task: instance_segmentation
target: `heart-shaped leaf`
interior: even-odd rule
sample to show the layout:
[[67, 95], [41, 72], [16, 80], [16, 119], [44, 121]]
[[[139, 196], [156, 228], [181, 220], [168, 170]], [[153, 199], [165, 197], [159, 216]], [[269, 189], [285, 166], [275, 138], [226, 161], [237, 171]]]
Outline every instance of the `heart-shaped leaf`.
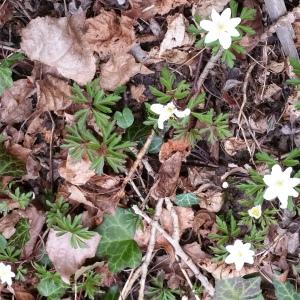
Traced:
[[185, 207], [189, 207], [193, 205], [195, 205], [199, 203], [199, 198], [193, 193], [182, 193], [184, 194], [180, 194], [176, 195], [175, 203], [179, 206]]
[[285, 282], [283, 283], [279, 281], [275, 280], [274, 279], [273, 284], [275, 288], [275, 292], [277, 299], [284, 300], [300, 300], [300, 294], [296, 292], [296, 291], [293, 285], [289, 282]]
[[134, 120], [134, 117], [131, 110], [127, 107], [125, 107], [122, 112], [117, 111], [114, 115], [114, 119], [117, 123], [118, 126], [124, 129], [128, 128], [129, 127], [133, 124]]

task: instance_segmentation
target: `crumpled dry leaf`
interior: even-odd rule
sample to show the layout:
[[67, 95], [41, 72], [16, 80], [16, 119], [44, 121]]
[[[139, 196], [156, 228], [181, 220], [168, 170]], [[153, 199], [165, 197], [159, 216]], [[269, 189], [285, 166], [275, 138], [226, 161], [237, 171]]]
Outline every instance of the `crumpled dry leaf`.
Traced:
[[1, 122], [9, 124], [19, 123], [24, 121], [31, 115], [32, 111], [32, 105], [30, 97], [33, 93], [34, 89], [33, 85], [26, 79], [21, 79], [14, 82], [12, 87], [4, 91], [0, 103], [0, 118]]
[[[231, 138], [227, 138], [224, 142], [224, 149], [228, 155], [233, 156], [237, 154], [237, 152], [248, 149], [247, 148], [247, 144], [246, 146], [245, 140], [237, 137], [229, 137]], [[252, 146], [253, 142], [252, 140], [247, 140], [250, 147]]]
[[60, 167], [58, 171], [59, 171], [60, 176], [64, 178], [64, 179], [72, 184], [77, 185], [83, 185], [91, 179], [89, 178], [94, 177], [95, 173], [94, 171], [90, 169], [91, 164], [89, 160], [87, 158], [83, 158], [79, 161], [74, 161], [70, 155], [68, 155], [65, 166]]
[[156, 182], [153, 185], [150, 191], [150, 195], [155, 199], [163, 198], [165, 197], [169, 197], [173, 195], [177, 187], [177, 183], [183, 159], [184, 159], [185, 155], [180, 152], [176, 152], [161, 165], [158, 174]]
[[169, 139], [167, 142], [163, 143], [160, 149], [159, 156], [159, 158], [160, 162], [164, 162], [171, 157], [174, 153], [179, 152], [180, 152], [185, 156], [187, 156], [190, 149], [190, 145], [187, 141], [183, 140], [175, 140]]
[[175, 14], [177, 15], [167, 17], [168, 29], [162, 42], [160, 46], [160, 50], [159, 54], [160, 56], [167, 50], [168, 50], [179, 47], [186, 46], [190, 46], [194, 43], [195, 39], [195, 37], [188, 34], [186, 30], [187, 27], [189, 23], [188, 22], [183, 15], [184, 14]]
[[73, 185], [67, 187], [68, 192], [70, 193], [68, 197], [70, 201], [71, 200], [74, 201], [78, 203], [81, 203], [92, 208], [96, 208], [94, 204], [90, 201], [88, 201], [81, 190], [77, 187]]
[[69, 18], [65, 17], [61, 18], [41, 17], [36, 18], [30, 21], [26, 28], [22, 30], [22, 37], [21, 48], [31, 60], [36, 60], [48, 65], [56, 68], [60, 74], [67, 78], [73, 79], [80, 84], [84, 84], [92, 80], [96, 70], [95, 59], [92, 52], [88, 44], [83, 38], [82, 28], [83, 28], [84, 19], [83, 15], [79, 15], [77, 14]]
[[18, 222], [21, 218], [25, 218], [27, 217], [26, 213], [22, 210], [15, 210], [0, 219], [0, 233], [7, 239], [8, 239], [14, 234], [16, 230], [15, 227]]
[[162, 15], [166, 14], [171, 10], [179, 6], [184, 5], [188, 3], [188, 0], [132, 0], [131, 3], [132, 6], [130, 10], [129, 10], [123, 13], [131, 18], [135, 19], [140, 18], [147, 20], [153, 17], [157, 14]]
[[76, 249], [72, 247], [70, 242], [71, 234], [67, 233], [61, 236], [57, 236], [57, 232], [55, 230], [51, 229], [49, 233], [46, 245], [46, 250], [48, 254], [50, 259], [54, 266], [56, 270], [61, 276], [62, 280], [69, 284], [69, 279], [71, 275], [75, 273], [83, 264], [87, 258], [91, 258], [95, 256], [96, 252], [100, 239], [100, 235], [96, 231], [94, 236], [88, 240], [85, 241], [87, 247], [83, 248], [78, 248]]
[[44, 224], [46, 219], [42, 212], [37, 210], [34, 206], [30, 206], [26, 211], [29, 220], [30, 226], [29, 233], [30, 239], [27, 241], [22, 250], [21, 258], [24, 259], [28, 258], [33, 252], [34, 248]]
[[131, 85], [130, 87], [130, 91], [132, 98], [136, 100], [141, 103], [145, 102], [147, 99], [147, 98], [144, 94], [144, 92], [146, 89], [144, 85], [141, 84], [136, 86], [135, 85]]
[[[176, 211], [178, 217], [179, 223], [179, 236], [188, 228], [192, 228], [194, 219], [194, 213], [191, 208], [179, 207], [173, 207]], [[143, 226], [139, 227], [136, 231], [134, 238], [140, 247], [145, 248], [147, 247], [149, 242], [150, 236], [151, 227], [145, 222], [143, 222]], [[163, 209], [160, 218], [160, 224], [168, 233], [172, 235], [173, 231], [173, 222], [170, 213], [167, 209]], [[156, 238], [155, 248], [158, 249], [164, 247], [168, 252], [172, 253], [172, 248], [167, 241], [161, 234], [157, 233]]]
[[269, 86], [268, 84], [264, 92], [263, 99], [264, 100], [270, 99], [271, 98], [279, 94], [280, 93], [281, 95], [281, 92], [282, 88], [274, 83], [271, 83]]
[[194, 262], [196, 262], [200, 260], [200, 259], [204, 259], [209, 257], [209, 255], [203, 251], [202, 250], [200, 244], [196, 242], [192, 242], [194, 243], [187, 244], [183, 246], [183, 250], [191, 257]]
[[295, 105], [300, 102], [300, 90], [296, 89], [298, 90], [293, 93], [295, 94], [288, 97], [287, 106], [284, 112], [284, 119], [288, 120], [292, 123], [293, 123], [298, 119], [300, 118], [300, 110], [296, 109]]
[[38, 100], [37, 109], [42, 112], [47, 111], [52, 111], [57, 112], [65, 109], [72, 104], [71, 95], [71, 89], [67, 82], [61, 79], [55, 77], [49, 74], [47, 74], [43, 80], [37, 81], [37, 94]]
[[194, 231], [199, 234], [203, 237], [207, 237], [209, 233], [216, 233], [217, 231], [215, 224], [215, 221], [216, 217], [214, 213], [203, 210], [201, 210], [196, 213], [193, 224], [193, 231]]
[[13, 8], [11, 3], [7, 1], [8, 2], [2, 2], [0, 12], [0, 25], [1, 27], [13, 17]]
[[211, 15], [212, 9], [214, 9], [218, 12], [221, 12], [224, 8], [229, 2], [231, 0], [193, 0], [194, 4], [192, 10], [192, 12], [193, 16], [197, 15], [203, 17], [203, 18], [207, 17]]
[[108, 62], [103, 64], [100, 66], [101, 70], [100, 86], [106, 90], [113, 91], [117, 87], [126, 83], [130, 80], [130, 78], [134, 76], [139, 73], [145, 75], [154, 73], [146, 67], [140, 63], [137, 63], [132, 55], [125, 53], [119, 54], [119, 55], [111, 57]]
[[209, 189], [205, 192], [199, 192], [195, 191], [194, 193], [200, 198], [200, 202], [199, 203], [200, 207], [205, 209], [210, 212], [219, 212], [221, 209], [224, 202], [223, 196], [222, 192], [218, 191], [214, 189]]
[[212, 182], [215, 177], [215, 170], [212, 169], [207, 167], [191, 167], [189, 168], [188, 169], [188, 181], [190, 185], [194, 188], [196, 188], [200, 185], [207, 183]]
[[129, 52], [131, 48], [135, 42], [135, 33], [133, 25], [133, 20], [125, 16], [120, 17], [113, 11], [108, 11], [102, 10], [98, 16], [91, 18], [86, 21], [87, 28], [87, 32], [85, 34], [85, 39], [93, 50], [98, 53], [101, 59], [105, 59], [113, 55], [123, 54]]

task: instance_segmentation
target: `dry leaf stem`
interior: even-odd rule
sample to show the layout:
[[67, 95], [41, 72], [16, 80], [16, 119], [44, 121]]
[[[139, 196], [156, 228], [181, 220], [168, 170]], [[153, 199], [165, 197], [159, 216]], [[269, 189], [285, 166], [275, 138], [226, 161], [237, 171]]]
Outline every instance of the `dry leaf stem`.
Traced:
[[[156, 238], [157, 227], [153, 225], [152, 225], [149, 242], [148, 245], [147, 250], [144, 261], [141, 267], [141, 272], [142, 272], [141, 276], [139, 293], [138, 300], [143, 300], [144, 298], [145, 284], [149, 265], [151, 261], [153, 251], [155, 246]], [[164, 198], [160, 198], [157, 203], [156, 205], [155, 216], [154, 214], [153, 224], [154, 224], [158, 225], [158, 221], [160, 217], [162, 211], [162, 207], [164, 202]]]
[[202, 274], [197, 266], [192, 260], [183, 250], [179, 243], [170, 236], [159, 224], [154, 222], [150, 217], [138, 208], [139, 207], [135, 205], [132, 207], [135, 213], [140, 216], [150, 225], [156, 228], [170, 244], [171, 244], [175, 251], [175, 254], [179, 256], [184, 263], [190, 268], [195, 275], [197, 279], [201, 282], [202, 286], [206, 289], [209, 294], [209, 295], [213, 296], [214, 294], [214, 288], [205, 276]]

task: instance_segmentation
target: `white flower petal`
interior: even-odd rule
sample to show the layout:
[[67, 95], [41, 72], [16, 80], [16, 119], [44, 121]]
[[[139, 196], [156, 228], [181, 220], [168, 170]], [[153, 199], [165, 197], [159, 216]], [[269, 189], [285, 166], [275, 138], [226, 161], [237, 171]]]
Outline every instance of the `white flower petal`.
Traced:
[[266, 175], [263, 177], [263, 179], [264, 183], [269, 186], [271, 186], [275, 184], [276, 180], [274, 180], [274, 176], [273, 176], [270, 174]]
[[205, 38], [205, 43], [208, 44], [213, 42], [219, 39], [219, 36], [217, 32], [215, 31], [212, 31], [208, 32], [208, 33]]
[[240, 35], [239, 31], [237, 29], [233, 28], [228, 28], [227, 31], [230, 35], [230, 36], [235, 37], [239, 37]]
[[287, 196], [298, 197], [299, 193], [293, 188], [290, 188], [287, 193], [289, 195]]
[[271, 175], [273, 176], [277, 176], [281, 177], [282, 173], [282, 169], [281, 169], [280, 165], [277, 164], [272, 167]]
[[231, 14], [231, 9], [229, 8], [227, 8], [222, 12], [221, 17], [225, 22], [228, 22], [230, 20]]
[[273, 187], [268, 187], [265, 191], [263, 197], [266, 200], [273, 200], [277, 197], [277, 193], [276, 189], [272, 188]]
[[235, 239], [234, 246], [234, 247], [238, 248], [242, 248], [244, 245], [242, 241], [238, 239], [236, 241]]
[[237, 271], [241, 271], [244, 265], [244, 260], [238, 259], [240, 260], [236, 260], [235, 262], [235, 266]]
[[235, 262], [235, 256], [231, 254], [229, 255], [225, 258], [225, 263], [227, 264], [231, 264]]
[[228, 245], [225, 247], [228, 252], [230, 253], [234, 251], [235, 246], [233, 245]]
[[288, 167], [283, 173], [284, 177], [289, 178], [290, 178], [292, 172], [292, 168], [290, 167]]
[[150, 110], [156, 114], [159, 114], [160, 115], [164, 109], [164, 106], [161, 104], [153, 104], [150, 106]]
[[232, 40], [230, 35], [229, 34], [224, 32], [224, 34], [223, 32], [221, 36], [220, 34], [219, 41], [221, 45], [225, 50], [230, 48]]
[[221, 17], [218, 12], [214, 9], [212, 9], [211, 18], [214, 23], [216, 23], [220, 21], [221, 19]]
[[228, 21], [228, 26], [231, 27], [235, 27], [240, 24], [241, 20], [241, 18], [237, 17], [238, 18], [233, 18], [229, 20]]
[[179, 118], [183, 118], [190, 115], [191, 111], [189, 108], [184, 109], [186, 110], [181, 111], [176, 109], [174, 110], [174, 114]]
[[207, 31], [211, 31], [215, 29], [216, 28], [215, 23], [211, 22], [213, 21], [207, 20], [202, 20], [200, 23], [200, 27]]
[[167, 115], [163, 113], [161, 114], [160, 115], [158, 119], [158, 128], [160, 129], [164, 129], [164, 122], [168, 120], [169, 119], [168, 115]]
[[[252, 264], [254, 263], [254, 258], [253, 257], [254, 253], [252, 254], [248, 253], [248, 256], [245, 257], [244, 260], [245, 263]], [[252, 250], [251, 252], [253, 252]]]
[[280, 206], [281, 208], [286, 209], [288, 204], [288, 197], [289, 195], [287, 193], [283, 191], [283, 192], [278, 195], [278, 199], [279, 199], [281, 205]]
[[289, 182], [292, 187], [295, 187], [300, 184], [300, 178], [290, 178], [289, 180], [291, 181]]

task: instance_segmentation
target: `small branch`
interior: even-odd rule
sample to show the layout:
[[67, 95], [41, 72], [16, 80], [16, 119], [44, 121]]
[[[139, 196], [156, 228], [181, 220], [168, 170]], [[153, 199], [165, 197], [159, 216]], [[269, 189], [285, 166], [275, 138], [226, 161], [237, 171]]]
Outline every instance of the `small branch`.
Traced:
[[141, 266], [134, 271], [133, 269], [123, 288], [118, 299], [119, 300], [125, 300], [130, 292], [134, 283], [139, 277], [141, 273]]
[[224, 49], [221, 48], [216, 55], [212, 56], [211, 57], [209, 61], [208, 61], [199, 78], [196, 84], [196, 92], [195, 94], [199, 93], [201, 88], [210, 72], [213, 68], [217, 62], [221, 57], [223, 53]]
[[190, 268], [195, 275], [197, 279], [201, 282], [202, 286], [206, 289], [208, 293], [212, 296], [214, 295], [214, 288], [208, 280], [200, 271], [197, 266], [188, 255], [184, 252], [179, 243], [172, 238], [158, 223], [153, 222], [153, 220], [147, 215], [143, 212], [135, 205], [132, 208], [136, 214], [141, 216], [147, 223], [155, 227], [172, 246], [175, 250], [175, 254], [179, 256], [184, 263]]
[[[142, 300], [144, 299], [144, 295], [145, 285], [148, 269], [149, 264], [150, 264], [153, 251], [155, 246], [156, 238], [156, 234], [157, 230], [156, 226], [152, 225], [149, 242], [147, 250], [144, 261], [141, 267], [141, 269], [142, 275], [141, 273], [140, 288], [139, 293], [138, 300]], [[158, 221], [162, 211], [162, 207], [164, 200], [164, 198], [160, 198], [157, 203], [156, 207], [155, 216], [154, 214], [153, 224], [158, 224]]]

